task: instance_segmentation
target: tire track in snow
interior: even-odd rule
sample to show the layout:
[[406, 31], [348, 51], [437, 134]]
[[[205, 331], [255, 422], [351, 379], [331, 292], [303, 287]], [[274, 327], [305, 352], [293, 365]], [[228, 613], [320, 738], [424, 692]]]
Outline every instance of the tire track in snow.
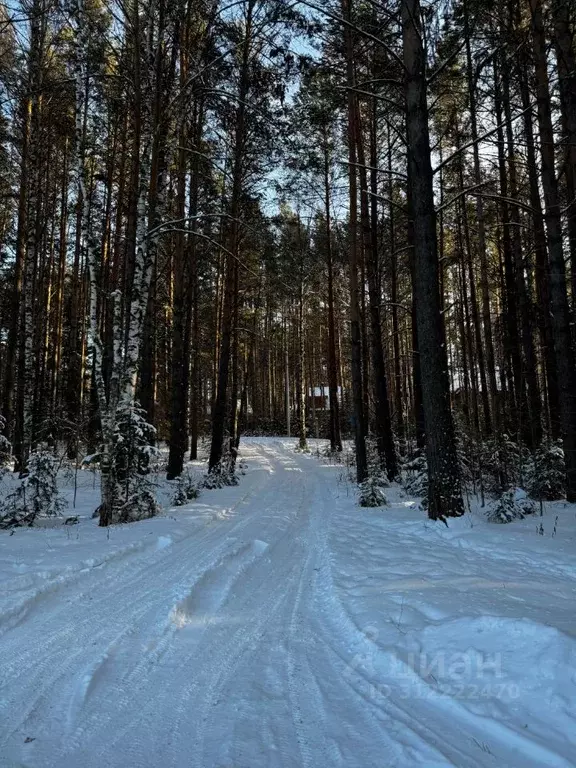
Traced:
[[[164, 550], [146, 549], [142, 557], [130, 562], [128, 569], [116, 559], [100, 572], [86, 574], [81, 590], [74, 593], [76, 584], [62, 585], [57, 594], [49, 593], [49, 600], [42, 600], [23, 629], [30, 630], [30, 621], [35, 623], [34, 636], [39, 638], [39, 646], [24, 643], [16, 626], [4, 639], [5, 661], [2, 670], [4, 688], [16, 677], [20, 684], [18, 701], [8, 700], [6, 708], [7, 714], [2, 719], [8, 726], [1, 735], [5, 746], [15, 732], [22, 728], [43, 702], [48, 706], [48, 694], [56, 695], [55, 686], [65, 678], [84, 678], [87, 670], [94, 666], [103, 653], [99, 650], [82, 672], [75, 672], [85, 657], [87, 648], [108, 648], [118, 635], [117, 627], [130, 621], [125, 636], [151, 610], [148, 604], [140, 608], [134, 596], [141, 592], [143, 584], [150, 584], [158, 599], [164, 602], [176, 583], [181, 583], [186, 574], [189, 578], [191, 563], [199, 569], [199, 576], [210, 561], [235, 541], [231, 534], [240, 532], [251, 520], [241, 518], [230, 524], [226, 522], [216, 528], [209, 526], [204, 533], [194, 536], [195, 531]], [[269, 474], [261, 473], [261, 477], [233, 506], [234, 511], [269, 484]], [[77, 700], [77, 692], [74, 688], [67, 698]], [[202, 552], [211, 540], [217, 546]], [[22, 675], [22, 670], [30, 670], [28, 677]], [[228, 535], [222, 539], [222, 527]], [[58, 698], [66, 698], [60, 690]]]
[[[130, 696], [141, 696], [148, 678], [145, 673], [153, 673], [154, 669], [143, 670], [148, 657], [143, 657], [138, 668], [125, 679], [113, 684], [106, 693], [109, 703], [117, 702], [115, 708], [130, 707]], [[153, 712], [165, 706], [169, 712], [174, 710], [174, 697], [170, 688], [165, 694], [160, 690], [154, 692], [155, 696], [151, 701], [150, 706], [138, 711], [115, 735], [115, 740], [121, 741], [130, 731], [132, 727], [138, 729], [138, 721], [148, 716], [153, 720]], [[255, 533], [266, 539], [268, 528], [277, 528], [279, 520], [282, 525], [286, 524], [285, 515], [279, 514], [268, 523], [261, 524], [264, 516], [258, 509], [247, 514], [245, 525], [241, 525], [243, 530], [254, 522]], [[85, 722], [81, 727], [81, 735], [84, 740], [92, 739], [97, 731], [102, 731], [106, 726], [95, 717], [91, 732], [87, 732]], [[199, 660], [192, 655], [186, 656], [179, 655], [178, 664], [184, 669], [194, 670]], [[197, 569], [197, 580], [202, 578], [206, 568], [211, 566], [215, 560], [214, 551], [206, 556], [204, 566]], [[259, 499], [270, 497], [271, 500], [277, 496], [279, 488], [277, 484], [263, 492]], [[238, 545], [239, 526], [226, 529], [235, 534], [235, 546]], [[171, 730], [177, 730], [177, 716], [171, 719]], [[172, 603], [162, 612], [162, 620], [165, 621]], [[179, 652], [186, 651], [186, 646], [176, 645]], [[73, 739], [72, 749], [77, 748], [77, 740]], [[164, 660], [170, 664], [173, 660], [173, 656]], [[138, 671], [143, 673], [139, 681], [137, 673]], [[178, 595], [178, 600], [182, 599], [182, 590]], [[170, 637], [165, 644], [170, 645]], [[228, 540], [226, 548], [231, 544]], [[221, 530], [220, 535], [226, 531]], [[288, 484], [285, 491], [288, 492]]]

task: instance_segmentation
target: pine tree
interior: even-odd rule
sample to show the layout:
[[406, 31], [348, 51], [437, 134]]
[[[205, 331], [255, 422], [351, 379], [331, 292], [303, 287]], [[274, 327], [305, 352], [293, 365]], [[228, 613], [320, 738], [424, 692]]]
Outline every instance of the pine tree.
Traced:
[[27, 463], [25, 474], [20, 478], [15, 488], [8, 493], [0, 503], [0, 528], [9, 528], [34, 525], [39, 517], [60, 517], [67, 504], [59, 492], [57, 477], [59, 462], [45, 447], [40, 446], [31, 453]]

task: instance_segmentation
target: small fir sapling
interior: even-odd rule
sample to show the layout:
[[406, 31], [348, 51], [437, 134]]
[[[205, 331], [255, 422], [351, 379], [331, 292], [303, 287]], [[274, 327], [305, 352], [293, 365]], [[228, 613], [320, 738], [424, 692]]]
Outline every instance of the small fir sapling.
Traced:
[[31, 453], [27, 465], [27, 473], [19, 479], [18, 484], [3, 500], [0, 504], [0, 528], [7, 528], [26, 526], [32, 526], [39, 517], [57, 517], [61, 515], [66, 506], [66, 502], [61, 496], [57, 482], [57, 475], [59, 464], [57, 458], [42, 446]]
[[529, 459], [526, 465], [525, 476], [525, 485], [530, 498], [541, 501], [551, 501], [563, 498], [565, 493], [565, 482], [566, 474], [563, 449], [560, 441], [556, 441], [542, 444]]
[[176, 488], [172, 500], [173, 506], [182, 506], [200, 497], [200, 482], [198, 478], [191, 473], [185, 470], [176, 480]]
[[486, 507], [486, 517], [489, 522], [503, 524], [509, 523], [524, 518], [528, 515], [535, 514], [537, 510], [535, 504], [526, 496], [525, 492], [520, 489], [510, 488], [494, 501]]

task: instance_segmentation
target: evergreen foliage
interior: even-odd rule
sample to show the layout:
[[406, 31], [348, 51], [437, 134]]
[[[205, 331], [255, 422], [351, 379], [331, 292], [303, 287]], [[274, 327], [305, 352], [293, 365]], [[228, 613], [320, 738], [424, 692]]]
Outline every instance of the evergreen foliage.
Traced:
[[8, 471], [7, 469], [10, 459], [12, 447], [10, 442], [4, 433], [6, 426], [6, 422], [1, 413], [0, 416], [0, 479], [3, 473]]
[[361, 507], [374, 508], [387, 505], [387, 500], [382, 488], [379, 477], [369, 475], [358, 487], [358, 502]]
[[522, 519], [528, 515], [535, 514], [537, 510], [533, 502], [528, 499], [523, 491], [517, 489], [511, 488], [501, 494], [499, 498], [492, 502], [486, 509], [486, 517], [489, 522], [503, 524], [512, 522], [515, 520]]
[[[1, 12], [0, 62], [0, 409], [8, 422], [0, 427], [0, 461], [22, 472], [37, 444], [66, 445], [69, 459], [99, 450], [102, 469], [102, 525], [154, 514], [153, 491], [147, 484], [153, 423], [169, 449], [168, 478], [179, 477], [187, 450], [195, 460], [201, 435], [211, 433], [208, 486], [235, 482], [234, 458], [227, 460], [225, 435], [237, 446], [241, 434], [298, 434], [304, 449], [308, 431], [341, 450], [343, 437], [356, 439], [356, 479], [397, 474], [394, 435], [402, 447], [414, 440], [426, 466], [404, 468], [408, 492], [428, 497], [430, 518], [462, 515], [462, 483], [493, 497], [522, 485], [536, 498], [576, 500], [576, 362], [573, 341], [576, 247], [576, 99], [573, 3], [531, 0], [523, 5], [456, 0], [452, 4], [405, 0], [392, 10], [385, 3], [339, 0], [327, 5], [268, 0], [193, 1], [193, 13], [168, 0], [119, 4], [12, 0]], [[374, 432], [388, 467], [370, 468], [364, 438]], [[331, 393], [325, 405], [308, 394], [320, 388]]]
[[147, 421], [145, 412], [137, 405], [124, 398], [120, 403], [116, 411], [111, 440], [106, 452], [103, 447], [100, 452], [89, 457], [89, 462], [99, 462], [102, 475], [102, 484], [108, 483], [108, 498], [114, 507], [114, 522], [131, 522], [155, 516], [158, 512], [159, 508], [156, 498], [156, 487], [150, 476], [151, 459], [158, 454], [158, 450], [153, 444], [156, 434], [155, 428]]
[[201, 493], [200, 487], [201, 483], [199, 478], [187, 470], [184, 470], [176, 480], [176, 488], [172, 500], [173, 506], [183, 506], [199, 497]]
[[480, 463], [486, 491], [490, 494], [498, 496], [505, 490], [511, 487], [522, 486], [522, 469], [528, 455], [526, 450], [517, 442], [511, 439], [509, 435], [504, 434], [499, 437], [485, 441], [480, 447]]
[[239, 481], [236, 472], [236, 461], [237, 457], [236, 450], [229, 448], [227, 452], [223, 454], [222, 458], [218, 464], [210, 471], [205, 476], [202, 482], [202, 488], [209, 490], [219, 489], [225, 487], [238, 485]]
[[404, 487], [408, 495], [419, 497], [425, 497], [427, 493], [428, 483], [428, 479], [427, 464], [425, 456], [421, 455], [417, 455], [403, 464], [404, 483]]
[[57, 483], [59, 463], [56, 457], [42, 446], [30, 454], [26, 474], [19, 479], [17, 484], [0, 503], [0, 528], [9, 528], [23, 526], [32, 526], [39, 517], [59, 517], [67, 505], [61, 495]]
[[525, 471], [525, 486], [529, 496], [535, 500], [550, 501], [564, 498], [566, 473], [563, 448], [560, 441], [552, 441], [542, 444], [528, 460]]
[[382, 458], [378, 451], [376, 439], [370, 436], [366, 441], [367, 459], [368, 477], [373, 484], [381, 488], [389, 487], [390, 483], [388, 479], [387, 468], [382, 466]]

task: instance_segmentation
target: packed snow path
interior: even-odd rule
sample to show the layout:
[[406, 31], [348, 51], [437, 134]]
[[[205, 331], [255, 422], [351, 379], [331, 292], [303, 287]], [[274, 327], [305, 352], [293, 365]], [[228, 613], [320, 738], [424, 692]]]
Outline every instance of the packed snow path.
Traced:
[[[253, 440], [243, 446], [250, 469], [238, 488], [207, 493], [194, 505], [167, 518], [105, 531], [91, 528], [95, 557], [43, 572], [20, 567], [21, 574], [0, 583], [0, 765], [33, 768], [329, 768], [476, 766], [575, 766], [576, 762], [573, 614], [576, 574], [567, 552], [547, 537], [516, 535], [506, 526], [491, 528], [478, 542], [457, 526], [454, 534], [429, 525], [393, 490], [395, 505], [373, 512], [357, 509], [337, 469], [293, 452], [293, 441]], [[33, 546], [34, 536], [55, 556], [63, 531], [19, 531], [2, 546]], [[126, 531], [126, 546], [106, 549], [119, 530]], [[459, 678], [450, 664], [464, 653], [465, 671]], [[39, 552], [38, 569], [51, 556]], [[481, 662], [467, 667], [473, 651]], [[73, 537], [62, 555], [75, 548]]]

